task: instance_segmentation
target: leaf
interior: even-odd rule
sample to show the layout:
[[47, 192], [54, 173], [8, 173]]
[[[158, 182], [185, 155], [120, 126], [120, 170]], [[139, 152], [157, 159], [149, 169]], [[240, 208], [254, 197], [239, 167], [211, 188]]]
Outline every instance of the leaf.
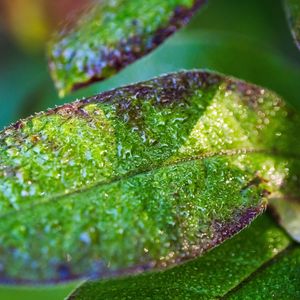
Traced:
[[192, 16], [195, 10], [204, 4], [205, 0], [181, 0], [161, 1], [157, 0], [145, 1], [136, 1], [122, 0], [112, 1], [106, 0], [102, 1], [98, 0], [95, 5], [86, 11], [79, 19], [78, 23], [70, 30], [64, 30], [54, 39], [49, 48], [50, 70], [61, 97], [73, 90], [92, 82], [104, 79], [114, 74], [129, 64], [153, 50], [178, 29], [187, 23]]
[[288, 16], [288, 20], [292, 31], [293, 36], [298, 47], [300, 50], [300, 1], [298, 0], [285, 0], [286, 7], [286, 11]]
[[65, 299], [67, 295], [68, 295], [78, 286], [78, 282], [71, 282], [71, 283], [60, 285], [62, 284], [49, 285], [45, 285], [39, 286], [41, 285], [27, 286], [20, 286], [0, 285], [0, 299], [18, 300], [22, 299], [23, 300], [39, 300], [41, 299], [46, 300], [50, 300]]
[[0, 184], [1, 222], [0, 251], [1, 281], [10, 283], [53, 282], [69, 280], [85, 276], [104, 277], [134, 273], [153, 268], [161, 269], [198, 256], [232, 236], [250, 223], [264, 209], [267, 196], [291, 194], [296, 174], [289, 173], [289, 168], [298, 161], [299, 145], [298, 135], [299, 115], [289, 108], [273, 93], [241, 81], [210, 72], [192, 71], [172, 74], [115, 90], [59, 107], [18, 122], [0, 133]]
[[252, 276], [239, 288], [224, 299], [300, 299], [300, 247], [291, 246], [277, 257], [268, 263]]
[[100, 299], [108, 299], [112, 300], [117, 299], [133, 299], [137, 300], [142, 299], [204, 299], [216, 299], [222, 297], [242, 282], [264, 264], [283, 251], [290, 245], [290, 241], [284, 233], [276, 225], [268, 215], [263, 215], [253, 222], [251, 226], [233, 238], [201, 257], [171, 269], [161, 272], [155, 272], [134, 276], [111, 280], [89, 281], [83, 284], [69, 296], [69, 300]]

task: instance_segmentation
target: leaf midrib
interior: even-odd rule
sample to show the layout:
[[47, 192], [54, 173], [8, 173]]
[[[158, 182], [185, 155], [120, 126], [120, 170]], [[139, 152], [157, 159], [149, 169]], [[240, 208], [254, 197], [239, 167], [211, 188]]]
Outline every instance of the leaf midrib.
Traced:
[[218, 157], [224, 157], [247, 154], [260, 154], [258, 153], [274, 156], [289, 157], [300, 158], [297, 154], [285, 153], [279, 153], [275, 151], [271, 151], [266, 149], [244, 148], [238, 149], [230, 149], [213, 152], [208, 152], [197, 155], [186, 157], [169, 162], [158, 162], [150, 168], [138, 169], [130, 171], [126, 174], [121, 176], [115, 176], [109, 180], [103, 181], [97, 181], [92, 185], [81, 188], [62, 194], [58, 194], [30, 204], [23, 208], [18, 210], [5, 213], [0, 216], [1, 219], [6, 218], [13, 214], [17, 213], [21, 213], [29, 209], [32, 209], [36, 207], [41, 205], [45, 205], [49, 204], [62, 198], [67, 198], [74, 195], [88, 191], [101, 186], [109, 185], [141, 175], [153, 172], [159, 170], [163, 168], [170, 167], [183, 164], [194, 161], [202, 160], [207, 158]]

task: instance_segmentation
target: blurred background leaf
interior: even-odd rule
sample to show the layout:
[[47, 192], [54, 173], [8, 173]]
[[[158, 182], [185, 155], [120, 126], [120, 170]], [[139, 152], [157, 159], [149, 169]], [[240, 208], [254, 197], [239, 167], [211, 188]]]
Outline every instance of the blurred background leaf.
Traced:
[[284, 0], [286, 8], [287, 19], [288, 19], [291, 29], [293, 35], [296, 43], [300, 51], [300, 1], [298, 0]]
[[23, 0], [1, 0], [0, 7], [0, 17], [2, 20], [2, 25], [12, 38], [17, 42], [19, 46], [29, 51], [34, 51], [44, 49], [44, 44], [55, 29], [63, 22], [67, 19], [69, 20], [74, 18], [77, 12], [87, 5], [87, 4], [93, 0], [66, 0], [60, 1], [38, 0], [33, 0], [29, 1]]

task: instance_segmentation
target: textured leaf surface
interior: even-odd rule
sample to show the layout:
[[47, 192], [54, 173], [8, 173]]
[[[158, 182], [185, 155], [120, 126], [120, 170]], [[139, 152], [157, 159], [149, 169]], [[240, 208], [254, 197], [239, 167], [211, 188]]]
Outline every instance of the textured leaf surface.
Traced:
[[63, 106], [18, 122], [1, 133], [0, 198], [1, 217], [0, 228], [1, 232], [0, 245], [1, 280], [7, 282], [43, 282], [68, 280], [87, 275], [102, 277], [142, 271], [152, 268], [163, 268], [197, 256], [232, 236], [246, 226], [265, 208], [266, 196], [286, 194], [299, 186], [299, 177], [290, 171], [298, 160], [299, 141], [297, 136], [300, 117], [285, 105], [275, 94], [240, 81], [212, 73], [193, 71], [167, 75], [156, 79], [107, 92], [91, 98]]
[[299, 49], [300, 47], [300, 0], [285, 0], [286, 4], [286, 8], [289, 21], [294, 38]]
[[86, 11], [72, 30], [65, 30], [55, 38], [49, 47], [50, 69], [57, 88], [62, 96], [72, 90], [89, 83], [107, 78], [157, 47], [169, 36], [189, 21], [195, 10], [203, 4], [206, 0], [181, 0], [161, 1], [155, 0], [147, 1], [137, 0], [133, 1], [123, 0], [111, 1], [107, 0], [101, 1], [97, 0], [94, 6]]
[[68, 299], [80, 299], [84, 300], [91, 299], [95, 300], [100, 299], [173, 299], [216, 299], [223, 296], [251, 274], [258, 268], [288, 246], [290, 242], [289, 238], [281, 231], [272, 219], [265, 214], [253, 222], [251, 226], [241, 233], [205, 255], [195, 260], [162, 272], [151, 273], [119, 279], [96, 281], [88, 281], [78, 288]]
[[300, 247], [293, 246], [285, 251], [275, 259], [256, 272], [254, 276], [252, 276], [236, 291], [229, 295], [224, 299], [288, 299], [300, 299]]

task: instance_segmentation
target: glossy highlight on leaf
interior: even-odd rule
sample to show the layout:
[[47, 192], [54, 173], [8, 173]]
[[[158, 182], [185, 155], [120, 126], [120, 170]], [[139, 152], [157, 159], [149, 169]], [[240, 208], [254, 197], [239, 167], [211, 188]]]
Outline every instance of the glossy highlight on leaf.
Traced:
[[298, 187], [299, 177], [297, 173], [291, 174], [292, 167], [298, 162], [299, 142], [297, 135], [300, 123], [299, 116], [274, 93], [232, 78], [210, 72], [191, 71], [170, 74], [147, 81], [109, 91], [93, 97], [62, 106], [20, 121], [0, 133], [0, 209], [1, 213], [0, 230], [0, 280], [7, 283], [52, 282], [69, 280], [85, 276], [107, 277], [164, 268], [198, 256], [226, 240], [245, 227], [264, 210], [267, 197], [290, 193], [293, 187]]
[[293, 35], [297, 45], [300, 50], [300, 0], [285, 0], [287, 14], [288, 16], [288, 20], [290, 24]]
[[132, 1], [128, 0], [104, 1], [97, 0], [93, 6], [85, 11], [73, 29], [69, 30], [65, 29], [57, 36], [49, 46], [48, 54], [50, 62], [50, 71], [61, 96], [73, 90], [92, 82], [102, 80], [114, 74], [120, 70], [151, 51], [161, 44], [164, 40], [188, 22], [196, 10], [204, 4], [206, 0], [182, 0], [160, 1], [156, 0], [146, 1], [138, 0]]

